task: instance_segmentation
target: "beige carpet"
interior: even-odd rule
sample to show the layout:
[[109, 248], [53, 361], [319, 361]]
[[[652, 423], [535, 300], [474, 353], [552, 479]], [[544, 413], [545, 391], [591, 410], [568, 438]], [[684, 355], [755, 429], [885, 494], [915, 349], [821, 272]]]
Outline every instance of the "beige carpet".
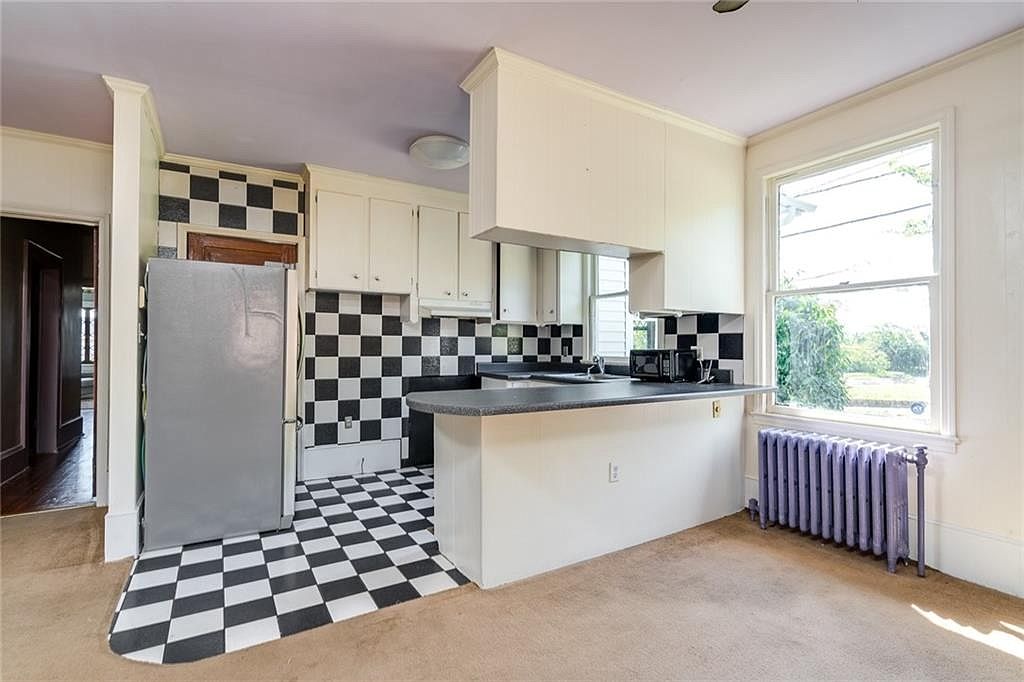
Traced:
[[949, 679], [1024, 678], [1024, 661], [976, 638], [1019, 653], [1024, 647], [1024, 602], [935, 573], [920, 581], [909, 566], [889, 576], [882, 563], [781, 530], [762, 532], [741, 514], [657, 541], [499, 589], [484, 592], [471, 585], [238, 652], [191, 664], [155, 666], [131, 662], [108, 651], [105, 635], [130, 562], [102, 565], [102, 513], [92, 508], [3, 518], [0, 675], [4, 679], [138, 679], [475, 678], [479, 679], [628, 678], [944, 678]]

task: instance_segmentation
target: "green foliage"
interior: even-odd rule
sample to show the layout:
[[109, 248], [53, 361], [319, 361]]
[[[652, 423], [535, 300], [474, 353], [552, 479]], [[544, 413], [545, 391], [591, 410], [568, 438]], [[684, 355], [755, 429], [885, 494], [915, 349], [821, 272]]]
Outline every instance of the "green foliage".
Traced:
[[843, 375], [846, 364], [842, 346], [844, 334], [842, 324], [837, 320], [835, 306], [819, 303], [813, 296], [798, 296], [778, 299], [776, 316], [777, 366], [778, 399], [780, 403], [840, 410], [845, 407], [848, 397]]
[[892, 170], [901, 175], [912, 178], [920, 184], [926, 186], [932, 186], [932, 177], [931, 166], [924, 168], [907, 164], [896, 164], [890, 161], [890, 166]]
[[909, 329], [893, 325], [884, 325], [878, 327], [857, 341], [876, 349], [887, 357], [889, 370], [919, 377], [927, 375], [929, 367], [929, 346], [924, 335]]
[[876, 375], [881, 375], [889, 370], [890, 362], [888, 357], [874, 345], [862, 342], [843, 345], [843, 353], [845, 358], [846, 370], [850, 372], [858, 372]]

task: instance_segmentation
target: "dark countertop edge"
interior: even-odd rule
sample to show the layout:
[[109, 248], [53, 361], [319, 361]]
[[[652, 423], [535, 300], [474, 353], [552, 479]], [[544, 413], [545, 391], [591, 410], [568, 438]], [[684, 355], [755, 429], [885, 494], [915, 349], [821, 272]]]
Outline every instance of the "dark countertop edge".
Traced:
[[[627, 405], [657, 402], [665, 402], [719, 398], [751, 395], [774, 392], [777, 388], [772, 386], [738, 385], [733, 387], [713, 390], [673, 393], [664, 393], [641, 396], [602, 397], [584, 398], [575, 400], [567, 399], [547, 402], [527, 401], [517, 404], [496, 405], [490, 406], [450, 405], [425, 402], [416, 397], [417, 393], [410, 393], [405, 397], [409, 409], [434, 414], [478, 417], [591, 408]], [[507, 391], [537, 391], [546, 389], [526, 388], [524, 389], [489, 389], [488, 392], [501, 393]], [[428, 391], [419, 395], [430, 395]]]

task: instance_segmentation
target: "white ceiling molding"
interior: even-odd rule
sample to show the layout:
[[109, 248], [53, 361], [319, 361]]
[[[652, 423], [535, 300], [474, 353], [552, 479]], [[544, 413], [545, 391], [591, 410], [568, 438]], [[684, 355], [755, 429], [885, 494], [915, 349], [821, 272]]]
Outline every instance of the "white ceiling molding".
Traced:
[[0, 126], [0, 135], [5, 136], [69, 146], [98, 150], [112, 151], [111, 144], [35, 131], [7, 126]]
[[585, 93], [589, 96], [604, 100], [623, 108], [739, 146], [745, 146], [747, 139], [743, 136], [682, 115], [643, 100], [629, 96], [600, 84], [562, 71], [498, 47], [493, 47], [487, 54], [462, 81], [460, 87], [468, 93], [483, 79], [495, 70], [499, 64], [504, 68], [509, 68], [527, 75], [556, 80], [562, 86]]
[[883, 96], [887, 94], [959, 67], [970, 62], [1024, 41], [1024, 27], [967, 50], [928, 65], [804, 115], [750, 136], [747, 141], [748, 146], [753, 146], [785, 134], [790, 131], [810, 124], [815, 121]]
[[158, 155], [162, 157], [165, 152], [165, 146], [162, 132], [152, 92], [148, 85], [134, 81], [102, 74], [102, 78], [112, 95], [116, 92], [132, 93], [141, 97], [143, 105], [143, 112], [148, 119], [156, 140]]
[[379, 177], [357, 172], [310, 164], [304, 164], [306, 181], [312, 176], [316, 180], [308, 183], [307, 187], [312, 191], [320, 189], [357, 191], [363, 191], [376, 197], [401, 201], [458, 211], [468, 211], [468, 194], [389, 178]]
[[211, 170], [223, 170], [246, 174], [261, 174], [272, 178], [301, 184], [304, 178], [299, 174], [228, 162], [224, 162], [187, 155], [171, 153], [166, 153], [161, 156], [162, 161], [203, 168]]

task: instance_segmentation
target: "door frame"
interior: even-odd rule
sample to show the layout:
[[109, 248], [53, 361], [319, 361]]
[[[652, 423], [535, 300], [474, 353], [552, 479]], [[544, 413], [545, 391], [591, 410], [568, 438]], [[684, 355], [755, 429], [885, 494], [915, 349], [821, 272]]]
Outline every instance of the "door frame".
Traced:
[[[95, 227], [97, 235], [95, 293], [97, 310], [96, 333], [96, 361], [94, 385], [94, 462], [95, 507], [106, 507], [108, 503], [109, 477], [108, 455], [109, 451], [109, 295], [110, 269], [110, 214], [98, 215], [79, 212], [58, 212], [10, 209], [1, 209], [0, 216]], [[20, 439], [23, 445], [26, 434], [23, 429]]]
[[[306, 258], [305, 237], [298, 235], [292, 235], [241, 229], [215, 227], [186, 223], [175, 223], [176, 229], [177, 259], [187, 259], [188, 237], [192, 233], [274, 243], [296, 245], [297, 261], [296, 267], [300, 290], [306, 290]], [[304, 297], [300, 296], [300, 310], [303, 306], [302, 301]]]

